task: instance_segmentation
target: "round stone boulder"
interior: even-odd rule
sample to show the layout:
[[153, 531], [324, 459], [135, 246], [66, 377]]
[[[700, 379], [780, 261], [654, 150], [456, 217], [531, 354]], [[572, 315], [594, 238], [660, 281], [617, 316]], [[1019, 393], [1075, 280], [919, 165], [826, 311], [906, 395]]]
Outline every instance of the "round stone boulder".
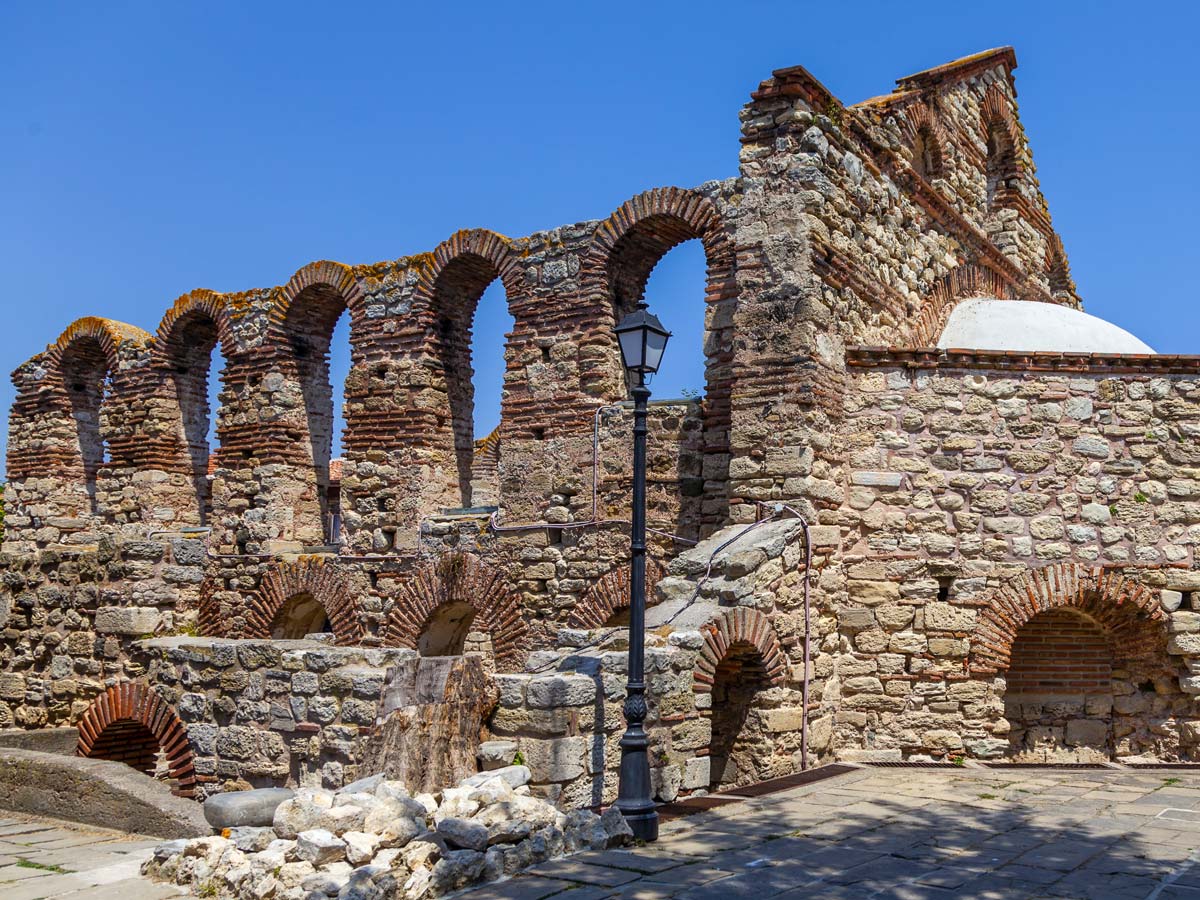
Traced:
[[266, 788], [244, 791], [228, 792], [209, 797], [204, 803], [203, 809], [206, 820], [216, 830], [245, 826], [263, 827], [272, 825], [276, 809], [281, 803], [294, 797], [295, 791], [285, 788]]

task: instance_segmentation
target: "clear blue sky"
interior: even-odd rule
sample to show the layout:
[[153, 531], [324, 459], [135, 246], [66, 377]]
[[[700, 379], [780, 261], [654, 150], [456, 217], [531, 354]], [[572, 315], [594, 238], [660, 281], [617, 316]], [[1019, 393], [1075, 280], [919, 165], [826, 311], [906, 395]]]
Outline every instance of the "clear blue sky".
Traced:
[[[1200, 14], [1184, 3], [827, 4], [792, 2], [486, 3], [118, 3], [8, 3], [0, 32], [0, 257], [5, 273], [0, 369], [9, 372], [82, 314], [106, 315], [152, 330], [175, 296], [198, 286], [226, 291], [281, 283], [310, 259], [374, 262], [430, 249], [459, 227], [486, 227], [512, 235], [606, 215], [628, 197], [656, 185], [689, 185], [737, 174], [738, 109], [773, 68], [802, 63], [847, 103], [888, 91], [897, 77], [989, 47], [1015, 45], [1020, 105], [1043, 185], [1088, 310], [1132, 330], [1161, 352], [1200, 352], [1194, 275], [1200, 134], [1195, 40]], [[650, 300], [677, 335], [655, 394], [665, 396], [702, 383], [699, 338], [703, 260], [697, 248], [686, 244], [669, 255], [652, 279]], [[499, 360], [494, 343], [479, 348], [481, 427], [494, 420]], [[485, 336], [503, 329], [502, 302], [488, 302], [476, 327]], [[13, 390], [4, 378], [0, 405], [7, 410]]]

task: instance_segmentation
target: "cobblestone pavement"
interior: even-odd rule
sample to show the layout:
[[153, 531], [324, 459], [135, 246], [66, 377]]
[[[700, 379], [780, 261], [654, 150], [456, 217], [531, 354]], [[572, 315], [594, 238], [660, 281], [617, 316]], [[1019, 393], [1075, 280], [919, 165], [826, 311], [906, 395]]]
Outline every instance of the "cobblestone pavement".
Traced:
[[5, 900], [33, 900], [65, 898], [72, 900], [158, 900], [181, 895], [183, 890], [174, 886], [157, 884], [139, 876], [139, 867], [159, 841], [78, 826], [36, 820], [11, 813], [0, 813], [0, 899]]
[[865, 769], [796, 789], [663, 824], [660, 842], [643, 849], [582, 854], [543, 865], [523, 876], [465, 893], [462, 900], [535, 900], [562, 895], [558, 900], [664, 900], [740, 900], [744, 898], [891, 898], [895, 900], [993, 898], [1183, 898], [1200, 899], [1200, 774], [1173, 771], [1069, 770]]

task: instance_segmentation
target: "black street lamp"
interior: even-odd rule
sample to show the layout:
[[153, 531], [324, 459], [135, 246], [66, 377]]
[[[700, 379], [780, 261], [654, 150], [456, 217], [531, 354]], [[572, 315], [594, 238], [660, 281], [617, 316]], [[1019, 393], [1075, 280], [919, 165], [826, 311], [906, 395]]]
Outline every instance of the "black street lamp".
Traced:
[[652, 798], [648, 752], [649, 740], [643, 724], [647, 714], [644, 667], [646, 522], [646, 464], [647, 404], [650, 393], [645, 380], [658, 370], [670, 334], [643, 302], [617, 325], [616, 332], [624, 365], [630, 377], [634, 408], [633, 506], [632, 513], [629, 646], [627, 672], [627, 693], [623, 711], [628, 726], [620, 742], [621, 752], [617, 806], [632, 829], [634, 837], [646, 841], [656, 841], [658, 834], [658, 815]]

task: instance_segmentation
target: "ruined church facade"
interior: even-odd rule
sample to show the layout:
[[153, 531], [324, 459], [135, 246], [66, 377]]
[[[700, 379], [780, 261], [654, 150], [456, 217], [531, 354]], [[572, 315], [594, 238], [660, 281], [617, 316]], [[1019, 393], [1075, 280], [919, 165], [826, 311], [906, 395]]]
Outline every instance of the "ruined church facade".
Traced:
[[[699, 239], [706, 257], [704, 395], [654, 405], [650, 429], [651, 625], [649, 663], [655, 787], [661, 799], [773, 777], [827, 760], [1191, 760], [1200, 741], [1200, 612], [1194, 544], [1200, 536], [1200, 357], [1155, 355], [1129, 335], [1086, 316], [1039, 183], [1017, 107], [1013, 51], [1004, 47], [900, 79], [890, 94], [846, 106], [800, 66], [773, 72], [742, 109], [739, 176], [691, 188], [661, 187], [631, 198], [609, 216], [512, 239], [481, 228], [457, 232], [433, 250], [374, 264], [310, 263], [281, 286], [224, 294], [197, 289], [177, 299], [153, 332], [98, 317], [81, 319], [14, 373], [0, 595], [0, 727], [80, 726], [80, 751], [150, 766], [151, 750], [166, 750], [168, 774], [189, 795], [236, 785], [341, 783], [355, 776], [377, 723], [380, 685], [403, 651], [428, 656], [482, 653], [500, 690], [482, 738], [529, 763], [540, 791], [571, 806], [612, 800], [623, 688], [623, 610], [627, 608], [631, 413], [613, 326], [641, 299], [652, 268], [678, 243]], [[472, 433], [471, 341], [475, 304], [497, 279], [512, 313], [499, 429], [482, 442]], [[331, 461], [333, 413], [327, 354], [335, 321], [350, 314], [352, 367], [344, 388], [344, 459]], [[225, 360], [218, 409], [208, 409], [208, 363], [218, 345]]]

